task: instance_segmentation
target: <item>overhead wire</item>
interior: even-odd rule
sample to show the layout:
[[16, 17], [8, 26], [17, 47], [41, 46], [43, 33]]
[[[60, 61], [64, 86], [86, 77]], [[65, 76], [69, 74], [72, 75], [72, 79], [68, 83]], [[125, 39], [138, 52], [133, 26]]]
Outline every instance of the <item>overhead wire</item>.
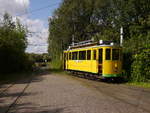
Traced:
[[27, 14], [31, 14], [37, 12], [41, 10], [46, 9], [50, 7], [57, 6], [55, 5], [61, 4], [59, 3], [61, 2], [49, 5], [36, 9], [23, 13], [16, 15], [17, 16], [22, 16]]

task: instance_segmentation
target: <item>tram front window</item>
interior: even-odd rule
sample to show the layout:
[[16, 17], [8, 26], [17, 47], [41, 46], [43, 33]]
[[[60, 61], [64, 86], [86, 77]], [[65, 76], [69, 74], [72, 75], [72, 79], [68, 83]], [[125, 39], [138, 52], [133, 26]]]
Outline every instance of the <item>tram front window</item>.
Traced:
[[106, 49], [106, 53], [105, 60], [111, 60], [111, 49]]
[[112, 60], [119, 60], [119, 49], [112, 49]]

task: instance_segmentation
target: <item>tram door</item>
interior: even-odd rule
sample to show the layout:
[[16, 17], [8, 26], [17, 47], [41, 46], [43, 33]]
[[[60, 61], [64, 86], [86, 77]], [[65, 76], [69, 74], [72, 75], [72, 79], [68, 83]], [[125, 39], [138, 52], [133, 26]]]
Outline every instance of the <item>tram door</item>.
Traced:
[[103, 49], [102, 48], [98, 50], [100, 51], [97, 53], [99, 53], [98, 56], [98, 72], [102, 74], [102, 70], [103, 66], [102, 63], [103, 65]]

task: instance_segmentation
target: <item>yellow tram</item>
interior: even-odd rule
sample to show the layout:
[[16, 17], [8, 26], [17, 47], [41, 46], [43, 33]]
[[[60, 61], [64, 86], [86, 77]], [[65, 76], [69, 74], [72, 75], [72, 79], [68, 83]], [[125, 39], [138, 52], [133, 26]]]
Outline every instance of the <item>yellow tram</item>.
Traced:
[[101, 76], [106, 78], [109, 77], [121, 77], [122, 75], [122, 47], [118, 45], [116, 45], [112, 42], [104, 41], [101, 40], [97, 43], [93, 43], [89, 41], [77, 43], [78, 44], [73, 44], [73, 45], [69, 47], [69, 49], [64, 51], [64, 69], [68, 71], [83, 72], [89, 73], [95, 75]]

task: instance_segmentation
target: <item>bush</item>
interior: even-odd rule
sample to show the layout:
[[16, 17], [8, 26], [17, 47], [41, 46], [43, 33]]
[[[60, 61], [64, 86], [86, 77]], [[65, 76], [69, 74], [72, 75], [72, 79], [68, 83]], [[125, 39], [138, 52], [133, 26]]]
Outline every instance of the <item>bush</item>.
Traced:
[[61, 65], [63, 64], [62, 61], [63, 60], [57, 59], [53, 60], [50, 62], [50, 68], [53, 69], [62, 69], [63, 66]]
[[128, 51], [124, 51], [123, 56], [123, 74], [127, 77], [125, 78], [130, 79], [131, 73], [131, 66], [133, 61], [132, 57], [132, 53]]
[[29, 59], [29, 57], [25, 54], [17, 54], [19, 55], [13, 54], [9, 54], [11, 53], [5, 54], [4, 53], [0, 55], [0, 70], [1, 68], [0, 73], [4, 73], [2, 74], [7, 73], [21, 72], [24, 71], [30, 71], [32, 70], [33, 62], [33, 61]]
[[27, 45], [27, 28], [26, 28], [22, 25], [21, 24], [19, 20], [18, 19], [15, 23], [12, 18], [9, 14], [6, 13], [2, 21], [0, 21], [0, 73], [9, 73], [25, 71], [33, 69], [32, 68], [32, 62], [26, 54], [25, 52]]
[[138, 54], [134, 55], [134, 60], [132, 64], [132, 65], [131, 80], [137, 82], [148, 82], [150, 78], [150, 48], [145, 48]]

